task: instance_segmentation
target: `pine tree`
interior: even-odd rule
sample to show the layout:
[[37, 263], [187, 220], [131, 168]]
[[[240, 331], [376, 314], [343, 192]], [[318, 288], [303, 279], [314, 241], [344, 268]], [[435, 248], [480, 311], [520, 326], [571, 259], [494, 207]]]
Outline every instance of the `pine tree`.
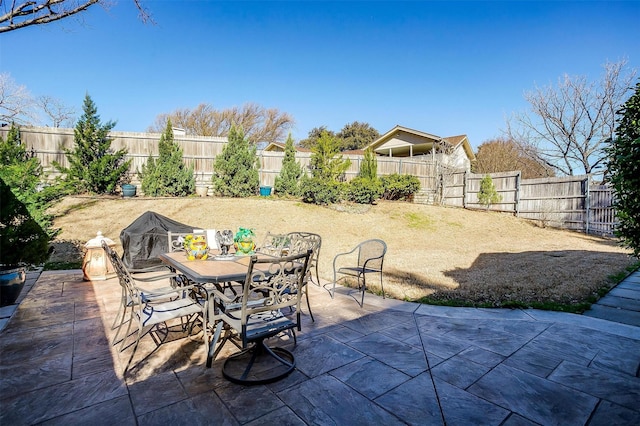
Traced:
[[302, 173], [302, 168], [299, 163], [295, 161], [295, 154], [296, 152], [291, 134], [289, 134], [285, 146], [285, 154], [283, 159], [282, 168], [279, 175], [275, 177], [274, 189], [277, 194], [295, 196], [299, 195], [299, 180]]
[[501, 201], [502, 197], [498, 193], [495, 187], [490, 175], [485, 175], [482, 179], [480, 183], [480, 190], [478, 194], [478, 200], [480, 204], [485, 205], [487, 210], [488, 210], [491, 204], [497, 203]]
[[229, 142], [224, 148], [221, 154], [216, 157], [214, 163], [214, 174], [212, 180], [214, 191], [219, 194], [224, 196], [239, 197], [245, 197], [257, 194], [259, 183], [259, 173], [257, 168], [258, 160], [255, 145], [250, 145], [244, 134], [243, 130], [232, 126], [229, 132], [228, 138]]
[[141, 174], [142, 190], [146, 196], [184, 196], [192, 194], [195, 188], [195, 179], [193, 166], [188, 167], [184, 164], [183, 157], [183, 151], [180, 147], [174, 140], [173, 128], [170, 120], [168, 120], [164, 131], [160, 138], [159, 145], [159, 157], [155, 159], [149, 156], [145, 165], [143, 165]]
[[362, 204], [372, 204], [382, 196], [384, 192], [384, 188], [381, 181], [377, 176], [377, 161], [372, 149], [366, 149], [360, 167], [359, 172], [357, 177], [350, 181], [347, 190], [348, 198], [352, 201]]
[[316, 145], [312, 148], [311, 163], [313, 177], [323, 180], [338, 180], [346, 171], [352, 162], [348, 159], [344, 159], [339, 151], [340, 145], [338, 139], [327, 132], [323, 132], [318, 140]]
[[70, 166], [66, 168], [57, 163], [53, 163], [57, 170], [65, 175], [64, 180], [70, 191], [76, 193], [86, 192], [100, 194], [114, 194], [118, 185], [126, 181], [126, 175], [129, 169], [131, 160], [125, 161], [126, 150], [122, 149], [114, 152], [111, 148], [112, 139], [107, 135], [116, 124], [112, 120], [102, 125], [96, 106], [88, 94], [84, 98], [83, 113], [74, 130], [74, 141], [75, 147], [72, 151], [65, 149], [65, 153]]
[[377, 177], [377, 160], [371, 148], [365, 150], [363, 159], [360, 165], [359, 176], [366, 179], [370, 179], [375, 180]]
[[5, 166], [25, 161], [28, 159], [28, 155], [24, 146], [21, 141], [19, 127], [12, 123], [5, 141], [0, 134], [0, 165]]

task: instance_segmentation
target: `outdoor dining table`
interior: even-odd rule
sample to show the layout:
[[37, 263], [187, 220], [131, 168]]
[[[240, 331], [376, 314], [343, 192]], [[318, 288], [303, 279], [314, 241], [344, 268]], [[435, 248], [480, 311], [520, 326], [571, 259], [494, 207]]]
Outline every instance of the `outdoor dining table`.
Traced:
[[[222, 287], [225, 283], [232, 282], [244, 282], [247, 273], [250, 260], [250, 256], [246, 255], [240, 256], [231, 256], [227, 257], [222, 260], [217, 260], [215, 254], [205, 260], [189, 260], [184, 251], [177, 251], [173, 252], [160, 254], [159, 257], [163, 262], [180, 272], [193, 282], [201, 284], [205, 284], [209, 283]], [[265, 254], [256, 254], [259, 256], [269, 256]]]
[[[247, 274], [251, 256], [247, 255], [237, 256], [228, 256], [221, 259], [216, 257], [216, 252], [212, 251], [206, 260], [189, 260], [184, 250], [160, 254], [159, 257], [164, 263], [173, 268], [192, 282], [200, 285], [207, 295], [207, 320], [208, 324], [204, 324], [205, 327], [210, 326], [214, 329], [214, 337], [209, 344], [209, 357], [213, 356], [215, 349], [212, 344], [217, 341], [222, 329], [222, 322], [218, 321], [219, 317], [216, 313], [216, 304], [213, 298], [213, 286], [223, 292], [227, 288], [231, 288], [231, 283], [244, 283]], [[274, 256], [262, 253], [256, 253], [255, 256], [273, 258]], [[257, 264], [254, 269], [258, 270], [261, 264]], [[208, 362], [207, 367], [211, 367]], [[269, 266], [261, 266], [267, 268]]]

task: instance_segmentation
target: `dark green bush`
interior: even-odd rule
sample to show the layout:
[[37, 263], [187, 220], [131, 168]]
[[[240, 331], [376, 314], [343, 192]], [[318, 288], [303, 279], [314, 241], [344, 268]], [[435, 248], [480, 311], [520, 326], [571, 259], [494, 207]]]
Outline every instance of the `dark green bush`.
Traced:
[[195, 188], [195, 180], [193, 166], [187, 167], [183, 160], [183, 150], [174, 140], [174, 136], [171, 121], [168, 119], [164, 133], [161, 136], [159, 142], [159, 156], [156, 160], [150, 155], [140, 174], [142, 190], [146, 196], [186, 196], [192, 194]]
[[640, 257], [640, 81], [635, 85], [635, 92], [625, 103], [618, 113], [618, 117], [615, 138], [611, 141], [607, 151], [609, 157], [608, 166], [611, 182], [615, 191], [614, 205], [618, 222], [616, 233], [624, 246], [633, 250], [635, 256]]
[[343, 188], [344, 184], [333, 180], [328, 180], [316, 177], [310, 177], [304, 176], [301, 181], [301, 194], [304, 202], [320, 205], [326, 205], [336, 203], [342, 200], [343, 194]]
[[[47, 182], [45, 173], [38, 158], [29, 153], [21, 142], [19, 128], [12, 125], [8, 133], [6, 140], [0, 137], [0, 177], [18, 199], [28, 210], [29, 216], [36, 221], [39, 226], [53, 238], [58, 231], [52, 229], [53, 218], [47, 211], [55, 200], [64, 195], [61, 187]], [[0, 204], [4, 211], [6, 205]]]
[[347, 187], [347, 198], [351, 201], [361, 204], [372, 204], [382, 196], [384, 192], [384, 189], [380, 180], [378, 179], [372, 179], [361, 177], [357, 177], [350, 181]]
[[377, 179], [377, 160], [373, 150], [370, 148], [365, 150], [364, 154], [363, 159], [360, 165], [359, 176], [363, 178], [373, 179]]
[[7, 184], [0, 178], [0, 214], [0, 238], [0, 266], [17, 266], [26, 264], [33, 265], [43, 263], [48, 257], [48, 245], [50, 238], [48, 234], [30, 214], [24, 203], [18, 199]]
[[290, 133], [285, 145], [285, 155], [283, 159], [282, 168], [279, 175], [275, 177], [274, 188], [277, 195], [284, 195], [297, 196], [299, 193], [299, 180], [302, 173], [302, 167], [295, 159], [295, 155], [296, 151], [293, 143], [293, 139]]
[[74, 132], [74, 150], [65, 149], [65, 153], [70, 166], [67, 168], [56, 162], [52, 163], [64, 177], [62, 181], [69, 193], [81, 193], [86, 192], [98, 194], [113, 194], [119, 185], [126, 182], [131, 160], [124, 159], [127, 151], [123, 149], [115, 151], [110, 147], [113, 139], [109, 137], [109, 133], [116, 124], [112, 121], [102, 124], [96, 106], [87, 93], [84, 101], [83, 114], [77, 123]]
[[399, 174], [386, 175], [381, 178], [384, 189], [384, 194], [383, 198], [389, 200], [406, 200], [420, 189], [420, 181], [416, 176], [410, 175]]
[[214, 165], [214, 174], [212, 178], [212, 182], [216, 193], [223, 196], [234, 197], [244, 197], [256, 195], [258, 191], [259, 185], [258, 159], [256, 156], [256, 147], [248, 142], [242, 129], [232, 126], [228, 136], [228, 143], [223, 149], [222, 153], [215, 158]]

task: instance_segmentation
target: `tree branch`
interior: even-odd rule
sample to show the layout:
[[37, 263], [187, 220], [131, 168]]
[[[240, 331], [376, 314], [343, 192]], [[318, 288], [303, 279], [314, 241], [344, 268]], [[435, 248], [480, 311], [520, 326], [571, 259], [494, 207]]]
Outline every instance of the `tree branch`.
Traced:
[[[35, 25], [41, 25], [67, 18], [83, 12], [96, 4], [99, 4], [106, 8], [107, 6], [106, 0], [29, 0], [20, 2], [13, 1], [9, 9], [5, 14], [0, 16], [0, 33], [11, 31]], [[149, 22], [153, 23], [151, 16], [142, 5], [140, 0], [132, 0], [139, 12], [139, 17], [144, 23]]]

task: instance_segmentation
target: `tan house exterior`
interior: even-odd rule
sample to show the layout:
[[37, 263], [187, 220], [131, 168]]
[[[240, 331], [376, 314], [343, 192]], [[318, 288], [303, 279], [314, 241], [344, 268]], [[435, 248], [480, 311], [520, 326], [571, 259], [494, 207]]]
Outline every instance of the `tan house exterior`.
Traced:
[[[274, 142], [270, 142], [263, 150], [263, 151], [268, 152], [285, 152], [286, 143]], [[295, 150], [298, 152], [311, 152], [311, 150], [306, 148], [300, 147], [296, 145], [294, 145]]]
[[422, 157], [439, 162], [452, 168], [469, 171], [472, 163], [476, 159], [466, 135], [443, 137], [397, 125], [396, 126], [369, 145], [364, 149], [372, 149], [378, 155], [392, 157]]

